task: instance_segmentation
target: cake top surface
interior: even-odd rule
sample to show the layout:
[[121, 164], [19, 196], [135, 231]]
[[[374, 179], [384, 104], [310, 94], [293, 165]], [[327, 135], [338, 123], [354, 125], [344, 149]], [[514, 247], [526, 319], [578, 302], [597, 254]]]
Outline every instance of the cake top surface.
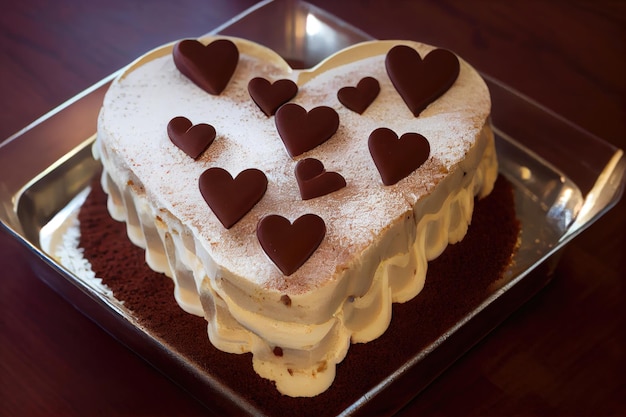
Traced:
[[[144, 57], [114, 82], [106, 96], [99, 121], [98, 137], [123, 178], [136, 182], [165, 218], [170, 214], [185, 224], [214, 260], [235, 276], [244, 277], [254, 285], [291, 294], [305, 293], [323, 285], [368, 248], [391, 223], [411, 212], [416, 202], [428, 196], [440, 182], [462, 160], [478, 138], [490, 111], [489, 93], [481, 77], [464, 61], [460, 60], [460, 72], [453, 85], [416, 117], [407, 106], [390, 80], [385, 65], [386, 52], [398, 43], [408, 45], [424, 57], [435, 48], [420, 43], [385, 41], [364, 44], [337, 54], [310, 71], [292, 71], [281, 58], [262, 47], [235, 39], [240, 52], [238, 63], [227, 85], [219, 95], [208, 94], [178, 70], [168, 47]], [[250, 97], [247, 84], [257, 76], [268, 80], [291, 79], [298, 85], [297, 95], [290, 100], [309, 111], [322, 105], [334, 109], [340, 119], [337, 131], [325, 142], [299, 155], [291, 156], [277, 131], [275, 116], [267, 116]], [[307, 261], [291, 275], [283, 274], [262, 249], [256, 235], [257, 224], [265, 215], [278, 214], [292, 221], [308, 213], [316, 214], [325, 222], [326, 232], [322, 242]], [[230, 228], [225, 228], [203, 198], [198, 183], [203, 172], [212, 167], [222, 167], [234, 177], [245, 169], [256, 168], [267, 177], [267, 190], [255, 206]], [[368, 138], [373, 131], [385, 127], [399, 135], [417, 133], [428, 139], [430, 156], [419, 168], [393, 185], [385, 185], [368, 149]], [[322, 161], [325, 170], [339, 173], [345, 180], [346, 186], [323, 196], [303, 201], [294, 173], [296, 164], [307, 157]], [[189, 119], [193, 125], [208, 123], [215, 129], [215, 140], [194, 160], [174, 145], [168, 136], [168, 122], [179, 115]], [[341, 87], [354, 86], [365, 76], [378, 80], [380, 90], [373, 102], [360, 114], [344, 106], [336, 96]]]

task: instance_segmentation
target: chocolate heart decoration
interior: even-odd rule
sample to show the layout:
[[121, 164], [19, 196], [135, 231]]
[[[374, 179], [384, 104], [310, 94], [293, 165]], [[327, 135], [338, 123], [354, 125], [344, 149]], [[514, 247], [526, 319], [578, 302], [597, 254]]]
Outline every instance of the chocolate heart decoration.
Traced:
[[292, 80], [286, 79], [280, 79], [272, 83], [261, 77], [255, 77], [248, 82], [248, 91], [252, 99], [257, 105], [268, 117], [274, 114], [281, 105], [287, 102], [297, 94], [298, 90], [298, 86]]
[[295, 175], [300, 190], [301, 198], [307, 200], [326, 195], [342, 188], [346, 186], [346, 182], [342, 175], [336, 172], [329, 172], [325, 170], [322, 162], [314, 158], [306, 158], [297, 163], [295, 169]]
[[421, 135], [416, 133], [405, 133], [399, 139], [396, 133], [390, 129], [386, 128], [377, 128], [370, 134], [368, 142], [370, 153], [385, 185], [393, 185], [410, 174], [418, 168], [428, 159], [430, 152], [430, 146], [428, 140]]
[[341, 88], [338, 92], [337, 95], [338, 100], [347, 108], [361, 115], [380, 93], [380, 86], [378, 81], [372, 77], [365, 77], [359, 81], [355, 88], [350, 86]]
[[247, 213], [251, 210], [254, 205], [262, 198], [267, 188], [268, 181], [264, 173], [256, 168], [247, 169], [239, 173], [234, 179], [228, 171], [218, 167], [212, 167], [203, 172], [199, 179], [199, 186], [202, 196], [225, 228], [229, 229]]
[[205, 123], [193, 125], [191, 121], [181, 115], [170, 120], [167, 126], [167, 132], [172, 143], [182, 150], [190, 157], [195, 160], [209, 147], [216, 137], [216, 132], [214, 127]]
[[224, 89], [232, 76], [238, 63], [239, 57], [239, 53], [236, 46], [232, 41], [225, 39], [218, 39], [205, 46], [200, 41], [189, 39], [178, 42], [174, 47], [172, 52], [174, 62], [179, 71], [201, 88], [213, 95], [219, 95]]
[[323, 143], [331, 137], [337, 131], [339, 124], [339, 116], [335, 110], [326, 106], [322, 106], [316, 107], [307, 112], [304, 108], [294, 103], [287, 103], [279, 108], [275, 115], [275, 121], [278, 132], [290, 156], [294, 157], [312, 149]]
[[458, 77], [460, 66], [458, 58], [450, 51], [443, 49], [436, 49], [427, 54], [423, 60], [415, 49], [405, 45], [398, 45], [388, 51], [385, 62], [387, 72], [394, 86], [413, 114], [417, 117], [427, 106], [438, 98], [452, 86]]
[[292, 223], [287, 219], [278, 215], [269, 215], [262, 218], [257, 225], [257, 237], [264, 251], [283, 273], [288, 276], [300, 268], [315, 251], [322, 241], [326, 233], [326, 227], [322, 218], [314, 214], [305, 214], [297, 219]]

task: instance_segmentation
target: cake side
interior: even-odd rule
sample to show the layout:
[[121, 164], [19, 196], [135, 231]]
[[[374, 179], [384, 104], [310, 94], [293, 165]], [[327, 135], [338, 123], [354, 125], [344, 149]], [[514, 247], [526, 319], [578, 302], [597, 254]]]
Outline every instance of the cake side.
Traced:
[[142, 330], [164, 338], [164, 343], [186, 360], [185, 369], [195, 368], [201, 373], [220, 381], [240, 397], [256, 405], [268, 415], [335, 415], [344, 410], [347, 398], [357, 399], [393, 374], [411, 369], [401, 367], [409, 361], [413, 362], [416, 355], [423, 356], [422, 365], [429, 363], [440, 364], [429, 345], [442, 337], [447, 339], [451, 328], [466, 327], [465, 317], [501, 287], [499, 281], [510, 263], [519, 229], [515, 216], [512, 185], [500, 176], [492, 193], [485, 198], [476, 201], [471, 226], [461, 242], [450, 246], [428, 266], [428, 279], [424, 288], [414, 300], [393, 306], [393, 318], [385, 334], [372, 343], [353, 345], [344, 361], [338, 366], [335, 380], [330, 389], [313, 398], [292, 398], [280, 394], [267, 379], [259, 378], [250, 365], [250, 355], [231, 355], [215, 350], [206, 336], [206, 320], [183, 312], [172, 296], [174, 282], [149, 269], [144, 261], [145, 252], [131, 244], [126, 235], [125, 225], [112, 220], [106, 208], [106, 197], [98, 183], [94, 185], [92, 191], [80, 210], [80, 247], [96, 273], [141, 323]]
[[[255, 371], [277, 382], [279, 390], [290, 395], [314, 395], [332, 383], [335, 364], [342, 360], [350, 342], [365, 342], [379, 336], [388, 326], [392, 301], [404, 302], [419, 293], [426, 273], [426, 261], [438, 255], [448, 243], [462, 239], [471, 218], [474, 197], [488, 194], [498, 170], [492, 134], [488, 124], [489, 96], [483, 81], [463, 60], [456, 84], [416, 118], [405, 107], [384, 72], [384, 53], [331, 68], [306, 79], [294, 100], [306, 108], [322, 104], [336, 109], [342, 124], [332, 139], [296, 159], [314, 156], [346, 177], [347, 187], [322, 198], [302, 202], [292, 176], [296, 161], [285, 153], [272, 119], [262, 114], [245, 94], [244, 84], [260, 73], [269, 78], [289, 77], [297, 81], [301, 73], [285, 71], [284, 67], [243, 54], [232, 80], [219, 98], [207, 95], [176, 71], [168, 55], [142, 63], [114, 83], [104, 105], [99, 122], [99, 135], [94, 151], [104, 164], [103, 184], [109, 195], [109, 208], [113, 217], [127, 222], [130, 240], [145, 248], [148, 265], [175, 278], [177, 299], [185, 310], [208, 318], [210, 339], [218, 348], [233, 352], [253, 351]], [[326, 222], [329, 231], [317, 251], [293, 274], [285, 277], [260, 249], [254, 233], [256, 222], [269, 212], [279, 212], [292, 220], [307, 212], [318, 213]], [[217, 164], [236, 174], [250, 165], [261, 167], [269, 179], [268, 192], [247, 216], [230, 229], [223, 229], [199, 195], [195, 181], [205, 168]], [[412, 174], [394, 186], [384, 187], [363, 141], [373, 129], [384, 126], [398, 132], [417, 131], [430, 139], [432, 157]], [[165, 124], [181, 113], [196, 123], [208, 118], [218, 131], [215, 143], [193, 164], [168, 141]], [[368, 74], [380, 80], [381, 92], [362, 117], [342, 106], [334, 95], [339, 87], [353, 82], [354, 74]], [[404, 41], [425, 55], [432, 47]], [[219, 105], [220, 115], [210, 111]]]

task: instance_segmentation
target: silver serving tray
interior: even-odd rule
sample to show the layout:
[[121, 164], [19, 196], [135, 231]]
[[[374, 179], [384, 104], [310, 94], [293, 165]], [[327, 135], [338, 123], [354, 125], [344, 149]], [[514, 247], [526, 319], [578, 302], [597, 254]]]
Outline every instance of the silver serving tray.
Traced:
[[[494, 124], [501, 173], [514, 184], [517, 215], [522, 223], [521, 245], [505, 277], [475, 310], [471, 311], [427, 348], [418, 352], [377, 384], [335, 410], [329, 404], [328, 413], [333, 415], [390, 414], [403, 406], [448, 366], [548, 282], [562, 248], [618, 202], [624, 190], [626, 161], [623, 151], [588, 133], [490, 77], [485, 76], [492, 95]], [[123, 305], [98, 286], [80, 279], [56, 261], [45, 249], [55, 247], [88, 190], [90, 180], [100, 167], [92, 157], [90, 147], [96, 127], [96, 117], [108, 85], [117, 74], [112, 75], [45, 115], [0, 145], [0, 220], [3, 227], [35, 254], [38, 261], [31, 263], [38, 276], [94, 321], [189, 392], [213, 411], [268, 415], [272, 413], [216, 380], [209, 372], [193, 365], [183, 356], [142, 327]], [[295, 66], [309, 68], [336, 51], [357, 42], [372, 39], [366, 33], [305, 2], [290, 0], [264, 1], [211, 32], [250, 39], [269, 46]], [[287, 31], [279, 34], [267, 33], [260, 21], [282, 22]], [[581, 158], [589, 149], [593, 149], [593, 158]], [[307, 25], [315, 25], [315, 31], [307, 30]]]

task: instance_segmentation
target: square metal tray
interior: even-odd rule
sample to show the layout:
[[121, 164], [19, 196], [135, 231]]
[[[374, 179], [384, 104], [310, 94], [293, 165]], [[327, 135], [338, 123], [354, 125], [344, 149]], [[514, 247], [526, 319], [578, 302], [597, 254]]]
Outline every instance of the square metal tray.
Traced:
[[[461, 355], [547, 283], [562, 248], [618, 202], [624, 190], [626, 162], [623, 151], [588, 133], [492, 78], [484, 75], [492, 95], [492, 114], [501, 173], [514, 184], [517, 214], [522, 226], [521, 245], [505, 278], [480, 305], [424, 350], [414, 353], [413, 358], [345, 407], [329, 410], [329, 414], [388, 414], [400, 408]], [[108, 85], [117, 74], [113, 74], [52, 111], [0, 144], [0, 219], [2, 226], [34, 253], [39, 261], [32, 264], [38, 276], [90, 318], [213, 410], [255, 414], [268, 414], [261, 406], [250, 402], [217, 381], [207, 372], [191, 365], [180, 355], [137, 324], [136, 320], [119, 302], [98, 286], [80, 279], [52, 257], [45, 249], [54, 246], [78, 209], [100, 164], [92, 159], [90, 147], [96, 128], [96, 118]], [[310, 68], [334, 52], [357, 42], [373, 39], [364, 32], [305, 2], [290, 0], [263, 1], [210, 33], [242, 37], [264, 44], [275, 50], [295, 67]], [[268, 33], [259, 22], [270, 21], [290, 29], [285, 33]], [[594, 158], [579, 158], [593, 148]], [[411, 387], [402, 382], [412, 380]]]

